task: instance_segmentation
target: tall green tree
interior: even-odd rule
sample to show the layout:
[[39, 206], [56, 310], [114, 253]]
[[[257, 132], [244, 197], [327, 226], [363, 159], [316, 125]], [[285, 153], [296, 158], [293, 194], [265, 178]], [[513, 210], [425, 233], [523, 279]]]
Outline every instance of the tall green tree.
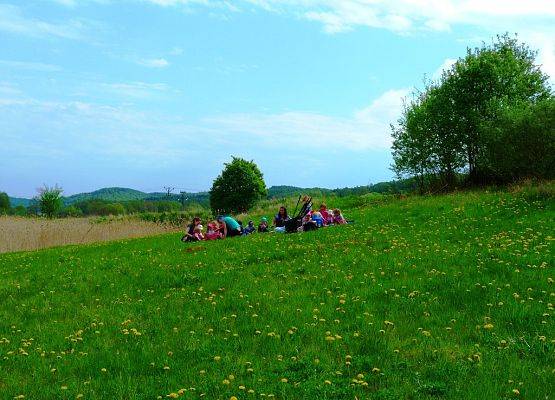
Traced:
[[520, 43], [516, 38], [506, 34], [498, 37], [492, 45], [483, 44], [481, 47], [467, 50], [467, 56], [456, 63], [444, 81], [445, 90], [449, 92], [448, 97], [455, 111], [451, 127], [459, 135], [465, 152], [466, 164], [470, 179], [474, 181], [481, 178], [487, 160], [483, 158], [485, 148], [480, 132], [480, 126], [483, 122], [492, 120], [501, 106], [531, 103], [550, 97], [551, 90], [548, 81], [549, 77], [543, 73], [535, 61], [537, 54], [524, 43]]
[[0, 192], [0, 215], [5, 214], [9, 212], [11, 208], [11, 205], [9, 197], [5, 192]]
[[[393, 169], [399, 177], [413, 176], [418, 177], [421, 186], [431, 178], [436, 178], [443, 182], [445, 187], [452, 187], [460, 174], [466, 172], [470, 182], [476, 182], [493, 179], [490, 158], [492, 152], [489, 146], [496, 144], [491, 139], [492, 125], [487, 123], [499, 120], [498, 116], [515, 107], [521, 107], [552, 98], [548, 78], [535, 63], [536, 53], [513, 37], [504, 34], [491, 44], [468, 50], [467, 55], [460, 59], [435, 82], [429, 83], [423, 92], [414, 98], [405, 109], [397, 125], [393, 126]], [[510, 150], [497, 146], [502, 158]], [[484, 127], [488, 127], [489, 139], [485, 135]], [[496, 138], [508, 138], [497, 133]], [[519, 148], [525, 152], [531, 149]]]
[[62, 209], [63, 203], [61, 194], [63, 193], [63, 189], [57, 186], [51, 187], [44, 185], [43, 187], [38, 189], [38, 194], [39, 193], [37, 198], [39, 205], [41, 213], [48, 218], [52, 218], [56, 216], [58, 212]]
[[226, 163], [222, 172], [214, 181], [210, 193], [210, 204], [211, 208], [214, 213], [235, 213], [244, 212], [251, 208], [259, 199], [267, 195], [267, 191], [263, 176], [257, 165], [252, 161], [247, 161], [241, 158], [236, 157], [232, 157], [232, 162]]

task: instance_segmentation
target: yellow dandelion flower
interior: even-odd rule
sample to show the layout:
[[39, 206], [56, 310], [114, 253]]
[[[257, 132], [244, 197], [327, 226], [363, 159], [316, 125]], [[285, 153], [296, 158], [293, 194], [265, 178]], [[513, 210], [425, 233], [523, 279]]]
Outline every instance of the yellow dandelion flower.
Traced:
[[281, 381], [283, 383], [287, 383], [288, 381], [288, 379], [286, 378], [282, 378]]
[[494, 325], [490, 323], [488, 323], [484, 325], [483, 328], [487, 330], [490, 330], [494, 328]]
[[217, 362], [221, 360], [221, 357], [219, 356], [215, 356], [214, 358], [214, 362], [215, 361]]

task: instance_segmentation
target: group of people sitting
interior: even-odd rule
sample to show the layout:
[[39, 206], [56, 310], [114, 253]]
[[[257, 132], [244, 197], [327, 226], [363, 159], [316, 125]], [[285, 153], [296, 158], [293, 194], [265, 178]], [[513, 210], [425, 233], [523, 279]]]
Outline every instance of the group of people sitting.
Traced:
[[[314, 230], [325, 226], [346, 224], [347, 222], [339, 209], [328, 210], [326, 204], [321, 204], [319, 210], [316, 211], [309, 209], [303, 218], [301, 224], [298, 229], [298, 231], [305, 231]], [[283, 205], [274, 219], [275, 232], [285, 232], [286, 228], [286, 223], [291, 219], [287, 212], [288, 211]]]
[[[242, 223], [231, 216], [226, 216], [220, 215], [215, 220], [208, 222], [206, 232], [199, 217], [195, 217], [192, 222], [187, 227], [186, 233], [181, 240], [185, 242], [192, 242], [206, 240], [214, 240], [223, 239], [229, 237], [250, 235], [256, 232], [261, 233], [267, 233], [272, 231], [279, 232], [286, 232], [286, 223], [291, 219], [288, 214], [286, 207], [282, 206], [274, 217], [273, 224], [270, 228], [267, 217], [262, 217], [257, 227], [255, 227], [254, 223], [251, 219], [245, 228]], [[339, 209], [328, 210], [326, 205], [322, 204], [318, 211], [309, 210], [303, 218], [298, 231], [308, 231], [317, 229], [325, 226], [346, 224], [347, 222]]]

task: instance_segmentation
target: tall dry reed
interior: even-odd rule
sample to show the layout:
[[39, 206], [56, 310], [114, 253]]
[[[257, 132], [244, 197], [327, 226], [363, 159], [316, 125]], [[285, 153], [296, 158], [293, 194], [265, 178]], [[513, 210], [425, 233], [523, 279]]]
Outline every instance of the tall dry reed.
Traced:
[[118, 219], [99, 222], [94, 218], [70, 218], [49, 220], [40, 218], [26, 218], [3, 216], [0, 219], [0, 253], [17, 251], [34, 250], [56, 246], [72, 244], [82, 244], [130, 238], [144, 237], [176, 231], [177, 227], [130, 219]]

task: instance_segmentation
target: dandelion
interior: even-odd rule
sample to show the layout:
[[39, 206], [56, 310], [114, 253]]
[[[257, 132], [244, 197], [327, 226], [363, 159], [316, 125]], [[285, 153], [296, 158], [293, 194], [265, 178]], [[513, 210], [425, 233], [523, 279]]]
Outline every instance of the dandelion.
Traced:
[[490, 330], [494, 328], [494, 325], [490, 323], [488, 323], [484, 325], [483, 328], [487, 330]]
[[286, 378], [282, 378], [280, 381], [283, 383], [287, 383], [288, 381], [288, 379]]
[[214, 362], [215, 361], [217, 362], [221, 360], [221, 357], [219, 356], [215, 356], [214, 358]]

